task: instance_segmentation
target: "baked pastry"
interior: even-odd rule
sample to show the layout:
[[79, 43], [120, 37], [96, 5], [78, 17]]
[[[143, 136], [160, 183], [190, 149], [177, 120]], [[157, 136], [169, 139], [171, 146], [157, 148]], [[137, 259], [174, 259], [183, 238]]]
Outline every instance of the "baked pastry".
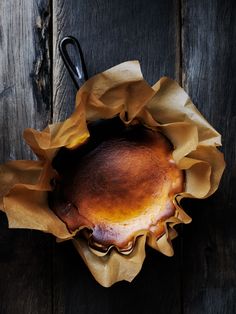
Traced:
[[98, 251], [106, 252], [114, 245], [121, 253], [128, 254], [132, 251], [137, 236], [145, 230], [150, 236], [150, 232], [158, 240], [165, 232], [164, 221], [175, 214], [175, 208], [173, 201], [174, 195], [184, 191], [184, 173], [176, 165], [172, 157], [173, 147], [167, 138], [159, 132], [147, 128], [140, 124], [131, 125], [127, 127], [119, 118], [115, 118], [94, 123], [89, 125], [90, 139], [84, 144], [75, 150], [61, 149], [53, 161], [53, 165], [59, 175], [53, 183], [55, 188], [49, 195], [49, 203], [51, 208], [66, 225], [71, 233], [78, 229], [79, 235], [88, 239], [90, 247]]

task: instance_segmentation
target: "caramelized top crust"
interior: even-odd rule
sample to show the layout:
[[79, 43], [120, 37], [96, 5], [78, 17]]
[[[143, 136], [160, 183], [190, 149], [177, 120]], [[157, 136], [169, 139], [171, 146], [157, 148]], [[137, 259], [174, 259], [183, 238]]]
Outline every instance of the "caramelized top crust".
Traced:
[[139, 125], [128, 128], [117, 134], [108, 135], [105, 140], [100, 140], [88, 152], [80, 154], [81, 147], [61, 157], [62, 163], [57, 160], [57, 165], [61, 164], [61, 169], [57, 169], [61, 177], [50, 197], [50, 205], [53, 211], [66, 223], [69, 230], [73, 231], [85, 227], [83, 235], [89, 238], [90, 246], [100, 250], [105, 251], [113, 244], [121, 250], [129, 250], [133, 245], [136, 234], [143, 230], [153, 234], [157, 238], [163, 234], [164, 230], [163, 221], [174, 214], [175, 208], [172, 201], [175, 194], [183, 191], [183, 172], [177, 168], [172, 158], [172, 147], [166, 137], [159, 133]]

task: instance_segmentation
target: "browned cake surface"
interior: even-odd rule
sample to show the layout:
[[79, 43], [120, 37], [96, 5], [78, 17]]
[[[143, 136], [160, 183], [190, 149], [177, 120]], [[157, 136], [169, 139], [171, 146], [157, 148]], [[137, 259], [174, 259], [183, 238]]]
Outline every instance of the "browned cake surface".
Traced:
[[[105, 250], [111, 245], [115, 245], [121, 249], [125, 250], [132, 246], [135, 235], [142, 230], [147, 230], [152, 233], [158, 238], [164, 231], [163, 221], [174, 214], [175, 209], [172, 201], [174, 194], [183, 191], [183, 173], [176, 166], [172, 158], [172, 148], [169, 142], [162, 134], [143, 127], [136, 126], [128, 129], [119, 136], [112, 136], [104, 141], [100, 141], [97, 146], [82, 156], [76, 155], [72, 158], [71, 165], [69, 158], [61, 173], [61, 181], [52, 194], [51, 206], [54, 211], [67, 225], [69, 230], [73, 231], [81, 227], [85, 227], [91, 230], [90, 242], [93, 247]], [[90, 233], [84, 232], [85, 237]]]

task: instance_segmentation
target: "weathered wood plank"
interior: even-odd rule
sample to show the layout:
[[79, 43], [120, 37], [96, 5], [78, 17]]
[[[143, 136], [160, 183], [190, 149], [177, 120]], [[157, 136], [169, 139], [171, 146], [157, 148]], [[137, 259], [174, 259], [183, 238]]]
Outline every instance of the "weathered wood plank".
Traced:
[[66, 1], [64, 0], [54, 1], [53, 6], [54, 10], [53, 15], [53, 30], [54, 50], [53, 71], [54, 121], [63, 120], [74, 109], [74, 97], [76, 91], [59, 54], [58, 45], [60, 39], [67, 35], [72, 35], [79, 39], [84, 55], [86, 65], [89, 77], [119, 63], [128, 60], [138, 59], [141, 63], [144, 76], [150, 84], [155, 83], [160, 76], [166, 75], [178, 79], [179, 75], [178, 18], [178, 7], [176, 1], [159, 1], [149, 0], [148, 4], [143, 0], [134, 1], [116, 0], [108, 1], [94, 0], [82, 1], [72, 0]]
[[235, 264], [236, 256], [236, 231], [235, 227], [236, 213], [236, 196], [235, 192], [236, 174], [235, 162], [236, 152], [235, 136], [236, 132], [235, 90], [236, 82], [236, 49], [235, 45], [236, 39], [236, 8], [235, 1], [194, 1], [183, 1], [183, 74], [185, 87], [200, 110], [223, 136], [223, 145], [227, 166], [223, 181], [219, 191], [208, 200], [190, 203], [191, 210], [190, 214], [193, 218], [193, 222], [190, 228], [185, 228], [184, 239], [184, 257], [183, 261], [184, 275], [183, 281], [184, 303], [184, 313], [194, 314], [207, 313], [236, 313], [236, 268]]
[[[29, 1], [25, 0], [17, 1], [1, 0], [0, 5], [1, 20], [0, 25], [0, 145], [0, 161], [4, 162], [10, 159], [25, 159], [33, 157], [29, 150], [23, 142], [22, 135], [23, 128], [34, 127], [41, 129], [49, 122], [51, 114], [50, 85], [50, 67], [48, 42], [48, 31], [50, 15], [49, 4], [48, 0]], [[0, 313], [8, 314], [23, 313], [50, 313], [52, 305], [51, 298], [51, 256], [52, 237], [35, 231], [15, 230], [8, 230], [6, 216], [1, 211], [0, 218]]]
[[[126, 60], [136, 59], [140, 60], [145, 78], [150, 83], [157, 81], [160, 76], [165, 75], [178, 79], [179, 59], [178, 36], [178, 9], [176, 1], [145, 1], [141, 0], [125, 1], [111, 0], [99, 1], [63, 1], [53, 1], [54, 12], [53, 16], [54, 42], [54, 63], [53, 67], [54, 99], [54, 121], [63, 120], [73, 109], [76, 91], [59, 55], [58, 48], [59, 40], [66, 35], [72, 35], [78, 38], [83, 49], [89, 77], [110, 67]], [[152, 250], [148, 250], [148, 256], [141, 273], [132, 284], [124, 283], [119, 283], [108, 289], [105, 289], [98, 285], [89, 273], [71, 243], [58, 244], [55, 249], [54, 265], [55, 269], [54, 280], [54, 313], [61, 313], [153, 313], [180, 313], [180, 252], [178, 248], [180, 242], [178, 238], [175, 242], [176, 256], [170, 259]]]

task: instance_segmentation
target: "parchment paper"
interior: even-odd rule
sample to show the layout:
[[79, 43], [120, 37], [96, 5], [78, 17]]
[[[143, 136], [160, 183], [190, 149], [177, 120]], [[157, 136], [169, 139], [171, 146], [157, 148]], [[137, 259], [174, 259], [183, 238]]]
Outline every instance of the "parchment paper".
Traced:
[[24, 133], [25, 140], [38, 157], [39, 161], [12, 161], [0, 166], [0, 207], [7, 215], [10, 228], [26, 228], [35, 229], [54, 234], [59, 241], [73, 238], [76, 232], [72, 234], [67, 230], [66, 225], [48, 208], [47, 193], [51, 190], [50, 180], [57, 175], [51, 165], [52, 160], [59, 149], [65, 147], [72, 149], [76, 148], [85, 142], [89, 136], [86, 122], [101, 119], [108, 119], [118, 115], [125, 124], [141, 123], [150, 128], [163, 132], [174, 145], [173, 157], [179, 168], [185, 170], [186, 176], [186, 182], [185, 191], [175, 196], [173, 200], [176, 208], [175, 215], [163, 222], [165, 233], [158, 239], [154, 238], [144, 230], [138, 233], [134, 250], [128, 255], [123, 255], [113, 248], [106, 255], [101, 256], [89, 248], [88, 243], [83, 239], [73, 239], [73, 243], [97, 281], [102, 285], [108, 287], [120, 280], [132, 281], [141, 269], [145, 256], [145, 243], [157, 250], [169, 256], [174, 255], [171, 241], [177, 234], [173, 227], [180, 223], [189, 223], [191, 219], [180, 206], [180, 201], [182, 197], [205, 198], [212, 194], [218, 187], [225, 165], [223, 155], [217, 148], [221, 143], [221, 136], [204, 118], [192, 103], [185, 91], [174, 81], [164, 76], [151, 88], [143, 78], [138, 61], [129, 61], [118, 65], [89, 79], [77, 92], [75, 110], [71, 116], [63, 122], [50, 125], [42, 131], [27, 128]]

